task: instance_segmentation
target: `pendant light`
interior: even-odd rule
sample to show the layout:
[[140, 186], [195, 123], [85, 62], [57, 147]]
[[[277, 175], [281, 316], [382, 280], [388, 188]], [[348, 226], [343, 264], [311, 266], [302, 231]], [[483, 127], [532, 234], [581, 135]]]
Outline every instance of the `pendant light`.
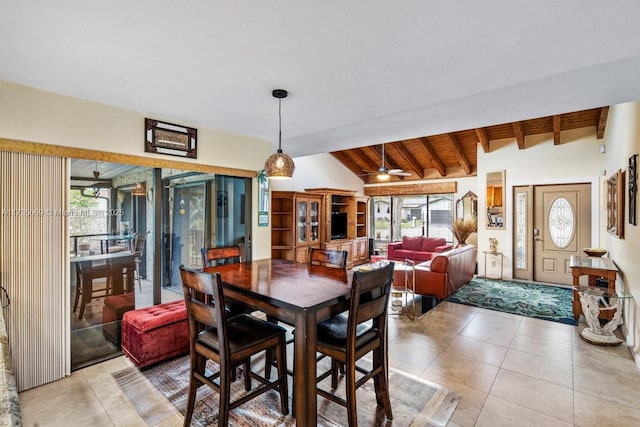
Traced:
[[272, 96], [278, 99], [279, 109], [279, 125], [278, 148], [277, 152], [273, 154], [266, 160], [264, 169], [267, 177], [274, 179], [282, 179], [291, 178], [295, 169], [295, 165], [291, 157], [284, 153], [281, 148], [281, 100], [287, 96], [288, 92], [283, 89], [276, 89], [272, 91]]

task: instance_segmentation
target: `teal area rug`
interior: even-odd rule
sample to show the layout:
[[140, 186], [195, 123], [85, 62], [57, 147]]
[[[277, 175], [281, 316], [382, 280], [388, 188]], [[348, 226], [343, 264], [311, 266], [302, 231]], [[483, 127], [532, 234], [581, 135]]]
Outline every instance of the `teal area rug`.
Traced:
[[573, 325], [577, 325], [572, 313], [572, 289], [555, 286], [528, 283], [514, 281], [498, 280], [476, 277], [446, 300], [448, 301], [493, 310]]

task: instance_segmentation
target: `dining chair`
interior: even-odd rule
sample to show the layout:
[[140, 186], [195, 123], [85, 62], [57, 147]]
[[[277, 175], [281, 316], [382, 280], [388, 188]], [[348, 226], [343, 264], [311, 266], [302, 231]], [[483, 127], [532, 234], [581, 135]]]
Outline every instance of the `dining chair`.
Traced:
[[[374, 379], [376, 399], [378, 405], [384, 409], [387, 420], [392, 420], [392, 411], [389, 397], [388, 382], [387, 315], [390, 291], [393, 277], [394, 262], [390, 263], [380, 268], [366, 271], [358, 271], [353, 273], [349, 310], [320, 323], [317, 328], [317, 340], [316, 351], [331, 358], [331, 368], [317, 377], [317, 383], [331, 375], [331, 387], [336, 390], [338, 382], [338, 371], [341, 363], [345, 366], [345, 382], [346, 400], [317, 386], [317, 394], [347, 408], [349, 426], [357, 426], [356, 390], [369, 380]], [[371, 367], [365, 368], [356, 362], [373, 351]]]
[[324, 266], [339, 269], [346, 270], [348, 252], [344, 251], [327, 249], [323, 249], [310, 247], [308, 251], [307, 264], [314, 266]]
[[237, 262], [243, 262], [244, 258], [244, 244], [242, 243], [237, 245], [208, 248], [201, 248], [203, 268], [212, 267], [216, 265]]
[[[202, 266], [204, 270], [209, 269], [221, 264], [236, 263], [242, 263], [244, 260], [244, 243], [237, 244], [239, 245], [234, 245], [210, 248], [201, 248], [202, 260]], [[255, 311], [255, 309], [239, 302], [228, 302], [227, 307], [228, 315], [231, 316], [242, 313], [251, 313]]]
[[[343, 280], [346, 284], [348, 281], [347, 272], [346, 267], [348, 252], [344, 251], [315, 248], [309, 247], [307, 254], [307, 267], [310, 275], [322, 275]], [[274, 366], [273, 359], [271, 359], [271, 364], [267, 363], [265, 366], [265, 377], [270, 378], [270, 369]], [[277, 324], [278, 320], [270, 316], [266, 316], [269, 322]], [[295, 339], [291, 338], [287, 340], [287, 344], [292, 344]], [[290, 370], [291, 376], [294, 371]], [[295, 330], [291, 332], [294, 334]]]
[[135, 233], [133, 237], [133, 242], [132, 253], [134, 257], [135, 265], [135, 274], [137, 278], [140, 292], [142, 291], [141, 286], [141, 277], [140, 266], [145, 246], [147, 233]]
[[[229, 412], [234, 408], [272, 389], [278, 390], [280, 396], [281, 410], [284, 415], [288, 414], [288, 391], [287, 387], [285, 329], [247, 314], [242, 314], [227, 318], [223, 288], [220, 274], [191, 270], [181, 266], [180, 271], [188, 316], [190, 348], [190, 380], [187, 410], [184, 420], [184, 426], [190, 425], [193, 413], [197, 391], [200, 386], [206, 385], [219, 392], [219, 403], [218, 426], [228, 426]], [[250, 359], [253, 355], [271, 349], [276, 353], [278, 376], [276, 380], [270, 381], [251, 370]], [[238, 366], [244, 366], [246, 394], [232, 402], [231, 394], [232, 371]], [[205, 369], [207, 360], [211, 360], [219, 364], [219, 371], [208, 375]], [[251, 379], [257, 380], [262, 384], [252, 390]]]
[[[104, 297], [110, 294], [110, 268], [108, 264], [93, 265], [91, 261], [83, 261], [76, 263], [76, 287], [74, 301], [73, 312], [75, 313], [79, 305], [78, 319], [83, 319], [86, 307], [94, 298]], [[95, 287], [93, 281], [101, 278], [105, 278], [105, 287]]]

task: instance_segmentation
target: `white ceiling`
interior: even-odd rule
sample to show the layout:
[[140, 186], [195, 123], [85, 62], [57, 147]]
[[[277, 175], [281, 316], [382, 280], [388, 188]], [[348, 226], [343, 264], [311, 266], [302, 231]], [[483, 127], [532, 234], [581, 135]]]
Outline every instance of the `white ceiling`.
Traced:
[[136, 111], [148, 117], [170, 119], [180, 124], [207, 127], [277, 142], [278, 108], [271, 89], [286, 88], [291, 95], [282, 102], [283, 151], [298, 156], [477, 127], [608, 105], [640, 99], [640, 1], [565, 0], [405, 0], [401, 2], [376, 0], [324, 1], [120, 0], [3, 1], [0, 5], [0, 79]]

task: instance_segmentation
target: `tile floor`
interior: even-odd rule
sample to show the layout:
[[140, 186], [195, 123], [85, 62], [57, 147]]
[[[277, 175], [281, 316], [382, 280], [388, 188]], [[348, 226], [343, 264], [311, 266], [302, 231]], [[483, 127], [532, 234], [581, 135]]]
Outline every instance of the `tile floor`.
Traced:
[[[390, 366], [443, 385], [460, 393], [462, 398], [448, 426], [640, 426], [640, 371], [625, 346], [601, 347], [584, 342], [578, 335], [583, 325], [577, 327], [444, 302], [413, 323], [404, 317], [391, 316], [390, 341]], [[132, 426], [145, 425], [112, 378], [111, 373], [131, 365], [124, 356], [74, 372], [70, 377], [20, 394], [24, 426]], [[182, 416], [177, 413], [164, 426], [182, 426]], [[170, 405], [160, 394], [148, 397]]]

